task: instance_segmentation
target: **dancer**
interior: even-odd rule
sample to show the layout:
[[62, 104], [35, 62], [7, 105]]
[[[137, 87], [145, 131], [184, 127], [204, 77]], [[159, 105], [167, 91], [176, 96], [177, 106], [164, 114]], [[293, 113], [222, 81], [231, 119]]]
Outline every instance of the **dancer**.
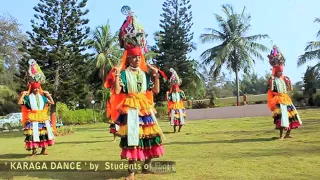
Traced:
[[[111, 101], [111, 97], [113, 91], [114, 93], [114, 89], [112, 86], [111, 90], [112, 92], [109, 92], [109, 96], [107, 100], [106, 109], [106, 115], [108, 119], [110, 119], [109, 123], [110, 123], [109, 129], [110, 127], [110, 133], [113, 134], [113, 142], [116, 142], [116, 132], [118, 131], [119, 127], [118, 125], [114, 123], [111, 119], [111, 108], [112, 106]], [[108, 79], [105, 84], [105, 87], [107, 88], [111, 87], [108, 84]]]
[[[284, 62], [276, 58], [280, 55], [270, 53], [269, 57], [270, 63], [273, 67], [272, 74], [268, 82], [269, 87], [268, 94], [268, 105], [270, 109], [273, 113], [274, 124], [276, 129], [279, 129], [280, 133], [279, 139], [282, 140], [285, 138], [292, 138], [291, 134], [291, 130], [300, 127], [302, 124], [300, 117], [288, 94], [288, 92], [293, 90], [292, 85], [289, 78], [283, 75], [283, 70]], [[287, 131], [284, 137], [283, 135], [283, 131]]]
[[176, 131], [176, 127], [179, 126], [178, 132], [180, 132], [183, 125], [185, 125], [185, 120], [187, 116], [186, 115], [184, 106], [183, 102], [186, 98], [185, 94], [181, 89], [180, 91], [179, 84], [180, 86], [182, 82], [181, 80], [178, 76], [176, 72], [173, 68], [169, 68], [172, 73], [172, 74], [169, 80], [171, 86], [169, 92], [167, 92], [168, 110], [169, 117], [170, 121], [170, 125], [174, 127], [174, 134]]
[[46, 148], [54, 144], [54, 140], [55, 122], [50, 122], [48, 114], [49, 105], [54, 104], [54, 102], [49, 92], [47, 91], [43, 91], [39, 82], [34, 81], [29, 83], [29, 87], [28, 91], [23, 91], [19, 97], [18, 104], [22, 105], [22, 125], [24, 126], [25, 142], [25, 146], [26, 150], [31, 151], [32, 149], [32, 153], [31, 157], [35, 156], [38, 148], [42, 148], [41, 153], [39, 153], [43, 155], [47, 155]]
[[[109, 73], [113, 80], [113, 82], [109, 81], [114, 85], [114, 94], [111, 95], [111, 119], [115, 124], [119, 125], [119, 130], [115, 133], [121, 137], [120, 144], [122, 151], [120, 155], [122, 159], [127, 159], [129, 164], [129, 176], [125, 179], [134, 179], [134, 175], [136, 170], [134, 167], [135, 161], [145, 161], [145, 164], [150, 165], [152, 159], [157, 158], [164, 155], [164, 151], [162, 143], [164, 136], [155, 116], [155, 110], [153, 102], [153, 93], [159, 93], [160, 86], [158, 69], [150, 65], [147, 65], [143, 54], [142, 48], [145, 46], [144, 37], [144, 32], [142, 26], [138, 23], [136, 18], [131, 11], [125, 15], [128, 15], [126, 20], [121, 27], [119, 36], [120, 46], [125, 49], [121, 64], [114, 67], [114, 71]], [[146, 169], [142, 168], [142, 173], [153, 173], [150, 169]], [[148, 74], [150, 69], [153, 74]]]

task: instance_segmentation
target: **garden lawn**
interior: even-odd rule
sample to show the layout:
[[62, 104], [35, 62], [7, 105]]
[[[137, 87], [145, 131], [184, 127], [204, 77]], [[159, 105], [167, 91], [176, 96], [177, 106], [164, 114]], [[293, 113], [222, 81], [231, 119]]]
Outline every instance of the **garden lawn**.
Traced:
[[[207, 120], [187, 121], [187, 126], [183, 127], [182, 132], [173, 134], [168, 122], [162, 121], [160, 124], [167, 139], [164, 143], [165, 156], [157, 160], [176, 161], [176, 173], [161, 175], [157, 174], [151, 175], [145, 175], [137, 174], [135, 179], [150, 180], [195, 179], [199, 180], [206, 179], [241, 179], [245, 180], [270, 179], [307, 179], [320, 179], [320, 119], [320, 110], [299, 110], [303, 123], [303, 127], [292, 131], [294, 138], [281, 141], [276, 139], [279, 131], [274, 130], [273, 120], [269, 117]], [[29, 152], [25, 151], [22, 132], [0, 133], [0, 160], [71, 160], [75, 161], [86, 160], [118, 161], [120, 157], [119, 138], [117, 142], [112, 142], [113, 137], [109, 132], [109, 124], [95, 124], [93, 125], [73, 126], [76, 130], [73, 135], [60, 136], [56, 138], [56, 144], [48, 149], [50, 154], [46, 156], [38, 156], [32, 159], [25, 157]], [[0, 179], [15, 179], [19, 180], [40, 179], [61, 179], [70, 180], [75, 179], [79, 180], [86, 179], [123, 179], [128, 172], [118, 172], [114, 173], [106, 172], [33, 172], [29, 173], [21, 172], [0, 172]]]

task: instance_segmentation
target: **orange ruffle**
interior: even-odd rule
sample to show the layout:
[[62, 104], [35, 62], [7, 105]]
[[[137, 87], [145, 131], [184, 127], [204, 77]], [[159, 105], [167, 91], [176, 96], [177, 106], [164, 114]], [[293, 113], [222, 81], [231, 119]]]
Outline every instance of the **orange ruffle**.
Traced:
[[184, 106], [183, 101], [178, 102], [174, 102], [170, 101], [172, 102], [167, 104], [169, 104], [168, 108], [169, 106], [169, 109], [174, 109], [175, 110], [180, 109], [184, 109]]
[[278, 104], [291, 105], [292, 103], [292, 101], [288, 94], [280, 93], [273, 92], [269, 90], [268, 93], [268, 105], [271, 110], [273, 110], [276, 106]]
[[56, 134], [56, 113], [52, 113], [51, 116], [51, 122], [54, 134], [55, 132]]
[[[119, 110], [118, 112], [117, 109], [117, 105], [121, 103], [126, 97], [126, 94], [122, 93], [118, 94], [115, 94], [115, 92], [114, 88], [111, 88], [111, 95], [109, 100], [110, 104], [111, 108], [110, 106], [109, 113], [110, 111], [110, 117], [112, 122], [115, 122], [120, 114]], [[108, 109], [106, 109], [107, 110], [108, 112]]]
[[30, 110], [24, 105], [23, 104], [21, 110], [22, 114], [22, 118], [21, 122], [24, 127], [27, 120], [34, 122], [38, 121], [43, 121], [48, 120], [48, 106], [47, 104], [43, 110], [36, 111], [38, 110]]
[[142, 116], [149, 115], [151, 114], [150, 109], [151, 109], [155, 112], [153, 105], [147, 97], [146, 94], [129, 93], [126, 98], [122, 100], [118, 106], [117, 105], [117, 109], [121, 114], [125, 114], [128, 113], [129, 108], [134, 108], [139, 110], [139, 115]]

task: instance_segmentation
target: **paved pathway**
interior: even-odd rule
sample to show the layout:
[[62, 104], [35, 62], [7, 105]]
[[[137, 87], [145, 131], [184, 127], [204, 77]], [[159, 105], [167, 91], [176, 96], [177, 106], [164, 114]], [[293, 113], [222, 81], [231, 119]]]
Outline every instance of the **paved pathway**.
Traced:
[[211, 119], [217, 119], [232, 118], [247, 117], [266, 116], [270, 116], [270, 119], [272, 114], [272, 113], [268, 107], [267, 104], [259, 104], [255, 105], [237, 106], [223, 107], [217, 108], [197, 109], [190, 109], [186, 110], [188, 120], [192, 120]]

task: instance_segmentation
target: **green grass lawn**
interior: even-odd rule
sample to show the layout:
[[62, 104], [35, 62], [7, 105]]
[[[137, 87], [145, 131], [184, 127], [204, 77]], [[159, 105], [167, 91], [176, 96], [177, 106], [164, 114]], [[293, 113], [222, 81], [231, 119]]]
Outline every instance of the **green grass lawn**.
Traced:
[[[303, 127], [292, 131], [293, 138], [282, 141], [276, 140], [279, 132], [275, 130], [271, 117], [265, 117], [230, 119], [189, 121], [180, 133], [173, 134], [168, 122], [160, 122], [167, 139], [164, 143], [165, 156], [158, 160], [176, 161], [176, 174], [136, 175], [136, 179], [149, 180], [196, 179], [238, 179], [248, 180], [267, 179], [279, 179], [283, 180], [290, 179], [320, 179], [319, 169], [320, 165], [320, 110], [299, 110], [303, 123]], [[76, 132], [72, 135], [57, 137], [55, 146], [49, 148], [50, 156], [38, 156], [31, 160], [96, 160], [110, 161], [119, 160], [120, 148], [118, 142], [114, 143], [107, 124], [96, 124], [92, 125], [76, 126]], [[0, 172], [0, 179], [10, 178], [19, 180], [36, 179], [63, 179], [67, 180], [74, 179], [80, 180], [85, 179], [123, 179], [127, 172], [119, 172], [115, 173], [105, 172], [34, 172], [30, 173], [18, 172]], [[0, 133], [0, 160], [30, 160], [26, 156], [29, 152], [24, 150], [23, 136], [20, 132]]]

